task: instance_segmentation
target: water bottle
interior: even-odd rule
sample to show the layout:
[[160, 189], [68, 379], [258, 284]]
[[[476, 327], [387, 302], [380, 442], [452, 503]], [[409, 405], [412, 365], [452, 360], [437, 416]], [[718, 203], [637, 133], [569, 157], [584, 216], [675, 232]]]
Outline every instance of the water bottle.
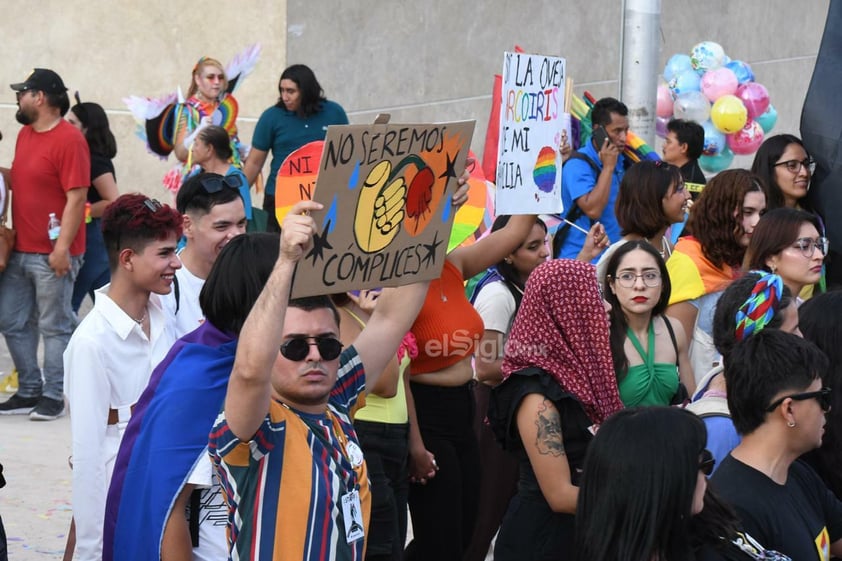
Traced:
[[51, 212], [49, 215], [48, 228], [47, 232], [51, 243], [54, 245], [59, 236], [60, 230], [60, 222], [55, 213]]

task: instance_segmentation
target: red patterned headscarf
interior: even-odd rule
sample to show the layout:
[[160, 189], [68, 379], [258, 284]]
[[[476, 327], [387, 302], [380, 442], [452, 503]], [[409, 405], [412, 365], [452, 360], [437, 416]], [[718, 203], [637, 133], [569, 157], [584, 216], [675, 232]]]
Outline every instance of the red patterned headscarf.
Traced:
[[504, 379], [516, 371], [530, 367], [539, 367], [551, 375], [563, 389], [573, 395], [583, 406], [589, 417], [598, 425], [613, 413], [623, 408], [614, 371], [609, 340], [609, 325], [599, 292], [595, 267], [591, 264], [565, 259], [555, 259], [542, 264], [530, 274], [522, 302], [514, 321], [506, 346], [502, 368]]

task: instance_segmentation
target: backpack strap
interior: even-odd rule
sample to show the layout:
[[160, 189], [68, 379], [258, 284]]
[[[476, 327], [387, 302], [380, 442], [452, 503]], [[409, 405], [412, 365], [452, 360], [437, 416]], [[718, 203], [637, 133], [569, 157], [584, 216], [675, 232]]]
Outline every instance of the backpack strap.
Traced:
[[[571, 227], [569, 223], [575, 223], [585, 214], [575, 201], [572, 201], [571, 207], [565, 215], [561, 224], [554, 234], [552, 244], [553, 256], [558, 257], [562, 247]], [[572, 152], [562, 167], [572, 160], [581, 160], [587, 162], [593, 172], [595, 177], [595, 181], [598, 180], [600, 169], [594, 160], [579, 150]], [[590, 224], [593, 224], [593, 219]]]

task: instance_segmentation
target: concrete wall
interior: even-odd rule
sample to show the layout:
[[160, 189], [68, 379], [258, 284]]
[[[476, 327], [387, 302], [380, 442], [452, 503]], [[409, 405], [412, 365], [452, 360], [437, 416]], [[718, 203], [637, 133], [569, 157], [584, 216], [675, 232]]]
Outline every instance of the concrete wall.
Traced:
[[242, 137], [249, 142], [259, 113], [277, 99], [277, 81], [285, 60], [286, 9], [283, 1], [259, 0], [240, 2], [205, 0], [199, 4], [180, 0], [82, 0], [71, 3], [59, 0], [40, 0], [34, 3], [4, 2], [0, 26], [3, 53], [0, 57], [0, 131], [5, 135], [0, 145], [0, 165], [8, 166], [12, 161], [16, 134], [20, 127], [15, 120], [16, 102], [8, 83], [23, 81], [33, 67], [47, 67], [59, 72], [71, 92], [78, 90], [83, 101], [95, 101], [106, 109], [119, 146], [115, 165], [120, 192], [141, 191], [167, 202], [171, 199], [161, 186], [161, 178], [172, 167], [174, 158], [165, 163], [147, 152], [144, 144], [135, 135], [135, 124], [121, 99], [129, 95], [158, 96], [172, 92], [180, 85], [186, 93], [192, 68], [202, 55], [217, 58], [224, 64], [248, 45], [259, 42], [264, 49], [257, 67], [236, 93], [240, 106], [239, 125]]
[[[598, 97], [619, 94], [622, 5], [620, 0], [571, 1], [522, 0], [516, 3], [493, 0], [472, 3], [437, 0], [392, 2], [325, 0], [316, 3], [331, 17], [315, 18], [311, 0], [288, 0], [288, 62], [305, 62], [314, 68], [328, 96], [344, 105], [353, 123], [369, 122], [379, 112], [391, 112], [393, 122], [462, 119], [477, 119], [473, 148], [481, 155], [489, 111], [492, 76], [502, 68], [502, 53], [517, 44], [529, 51], [567, 57], [569, 75], [575, 80], [577, 95], [586, 89]], [[798, 132], [801, 108], [815, 61], [829, 0], [802, 3], [796, 10], [787, 0], [710, 0], [703, 2], [684, 0], [662, 0], [662, 41], [659, 68], [675, 53], [688, 52], [697, 41], [712, 40], [721, 43], [730, 56], [750, 62], [759, 81], [768, 87], [780, 117], [775, 132]], [[734, 165], [750, 165], [738, 157]]]
[[[79, 90], [83, 99], [98, 102], [107, 108], [120, 149], [115, 163], [121, 192], [142, 191], [167, 201], [159, 180], [171, 165], [150, 156], [134, 134], [134, 124], [120, 99], [130, 94], [155, 96], [188, 86], [190, 71], [198, 58], [208, 54], [225, 62], [250, 43], [261, 42], [264, 51], [256, 70], [238, 91], [241, 137], [249, 143], [257, 116], [277, 99], [277, 76], [288, 63], [304, 62], [314, 69], [328, 97], [344, 105], [353, 123], [370, 122], [378, 112], [391, 112], [393, 122], [477, 119], [473, 148], [482, 154], [493, 74], [500, 71], [503, 51], [519, 44], [528, 51], [565, 56], [579, 95], [586, 88], [597, 96], [618, 95], [622, 2], [615, 0], [570, 1], [522, 0], [517, 3], [490, 0], [469, 3], [438, 0], [289, 0], [237, 2], [206, 0], [199, 15], [188, 2], [156, 0], [77, 1], [40, 0], [31, 4], [4, 2], [0, 29], [4, 51], [0, 59], [0, 129], [6, 137], [0, 144], [0, 165], [10, 165], [18, 126], [14, 119], [15, 97], [6, 84], [23, 80], [33, 66], [47, 66], [59, 72], [71, 90]], [[751, 63], [759, 81], [768, 87], [780, 117], [775, 132], [797, 132], [801, 107], [813, 68], [829, 0], [817, 0], [797, 6], [786, 0], [662, 1], [662, 33], [661, 66], [673, 53], [686, 52], [701, 39], [719, 41], [731, 56]]]

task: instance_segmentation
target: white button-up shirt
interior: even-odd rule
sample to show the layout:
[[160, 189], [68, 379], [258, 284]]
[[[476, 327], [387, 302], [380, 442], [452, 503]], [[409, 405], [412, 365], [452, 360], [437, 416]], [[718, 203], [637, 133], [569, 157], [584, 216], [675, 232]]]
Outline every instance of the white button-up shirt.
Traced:
[[[73, 461], [72, 504], [76, 528], [76, 559], [80, 561], [98, 561], [102, 559], [102, 539], [106, 496], [121, 438], [130, 416], [130, 407], [136, 403], [148, 383], [152, 370], [166, 355], [175, 340], [172, 329], [165, 316], [158, 295], [151, 293], [147, 309], [150, 331], [149, 339], [139, 324], [122, 310], [107, 294], [109, 285], [97, 290], [94, 307], [76, 329], [64, 353], [64, 388], [70, 404]], [[119, 423], [108, 426], [109, 408], [119, 411]]]

